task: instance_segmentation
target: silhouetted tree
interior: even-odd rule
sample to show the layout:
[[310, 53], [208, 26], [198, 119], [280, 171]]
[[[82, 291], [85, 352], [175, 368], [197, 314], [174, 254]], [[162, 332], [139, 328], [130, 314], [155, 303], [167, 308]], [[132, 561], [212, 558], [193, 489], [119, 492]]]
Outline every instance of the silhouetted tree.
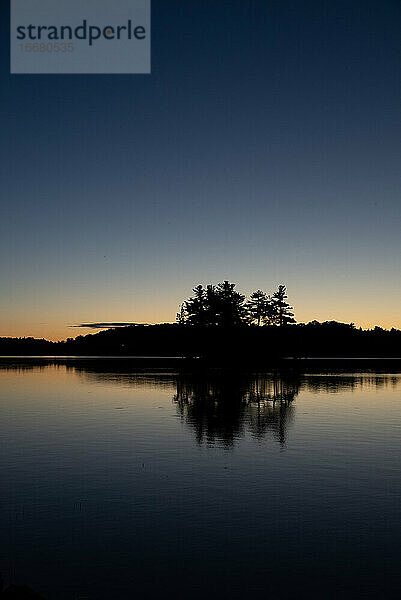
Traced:
[[277, 319], [277, 308], [276, 304], [271, 296], [267, 296], [267, 301], [264, 314], [263, 317], [263, 324], [266, 325], [273, 325], [276, 323]]
[[207, 293], [201, 284], [193, 288], [194, 296], [185, 301], [182, 307], [180, 317], [182, 321], [192, 325], [207, 325]]
[[246, 318], [245, 301], [245, 296], [235, 291], [235, 284], [225, 281], [219, 284], [215, 290], [216, 294], [217, 321], [219, 325], [226, 326], [237, 326], [245, 323]]
[[249, 301], [247, 302], [245, 306], [247, 313], [248, 319], [250, 323], [256, 323], [259, 327], [264, 321], [266, 316], [269, 311], [269, 298], [266, 293], [260, 290], [257, 290], [251, 294]]
[[273, 294], [272, 299], [272, 303], [274, 308], [275, 316], [275, 322], [280, 326], [287, 325], [291, 323], [295, 323], [294, 314], [291, 312], [293, 307], [286, 301], [287, 297], [285, 285], [279, 285], [277, 291]]
[[181, 303], [179, 312], [177, 312], [176, 316], [176, 320], [178, 324], [182, 325], [185, 324], [185, 311], [183, 303], [182, 305]]
[[206, 320], [208, 325], [214, 326], [219, 324], [219, 320], [218, 318], [219, 314], [218, 297], [215, 286], [211, 285], [207, 285], [206, 292]]
[[245, 302], [245, 296], [235, 291], [235, 284], [224, 281], [216, 286], [208, 285], [205, 289], [201, 284], [193, 289], [194, 296], [185, 301], [178, 318], [178, 322], [193, 325], [222, 326], [236, 326], [245, 323], [246, 319]]
[[247, 323], [256, 323], [258, 326], [263, 325], [274, 325], [277, 320], [277, 307], [271, 296], [260, 290], [258, 290], [251, 294], [250, 299], [246, 304], [247, 318]]

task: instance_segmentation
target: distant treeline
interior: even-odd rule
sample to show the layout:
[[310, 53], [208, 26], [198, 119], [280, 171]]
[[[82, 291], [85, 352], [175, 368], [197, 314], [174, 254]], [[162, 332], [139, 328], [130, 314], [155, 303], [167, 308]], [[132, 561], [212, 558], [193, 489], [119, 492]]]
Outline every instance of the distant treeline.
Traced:
[[333, 357], [337, 356], [354, 357], [401, 357], [401, 331], [393, 329], [387, 331], [377, 327], [371, 330], [358, 329], [352, 324], [345, 324], [331, 321], [323, 323], [313, 322], [306, 324], [288, 325], [287, 327], [250, 325], [246, 326], [218, 326], [174, 324], [140, 325], [108, 329], [97, 333], [56, 342], [31, 338], [0, 338], [0, 355], [87, 355], [171, 356], [202, 357], [216, 364], [234, 360], [265, 364], [267, 360], [282, 357]]
[[393, 329], [389, 331], [376, 327], [372, 330], [357, 329], [353, 323], [347, 324], [332, 321], [321, 323], [314, 321], [307, 324], [296, 324], [292, 307], [287, 301], [286, 285], [281, 284], [272, 295], [259, 289], [252, 293], [248, 299], [235, 290], [236, 284], [225, 281], [216, 285], [196, 286], [193, 290], [193, 295], [181, 304], [176, 324], [138, 325], [114, 327], [97, 333], [56, 342], [31, 338], [0, 338], [0, 355], [53, 355], [152, 356], [201, 357], [216, 365], [234, 361], [266, 364], [266, 361], [284, 357], [401, 357], [401, 331]]

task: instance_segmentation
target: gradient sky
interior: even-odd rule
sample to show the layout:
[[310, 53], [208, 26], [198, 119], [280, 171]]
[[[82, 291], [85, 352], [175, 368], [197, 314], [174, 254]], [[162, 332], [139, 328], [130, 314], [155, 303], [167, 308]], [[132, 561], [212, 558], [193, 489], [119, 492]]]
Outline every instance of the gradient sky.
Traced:
[[5, 1], [1, 5], [0, 116], [1, 120], [0, 335], [63, 338], [81, 333], [67, 326], [83, 322], [125, 321], [148, 322], [174, 321], [179, 302], [189, 296], [194, 285], [230, 279], [246, 294], [258, 288], [270, 291], [285, 282], [298, 321], [335, 319], [367, 326], [401, 327], [401, 199], [401, 3], [397, 0], [296, 0], [152, 0], [152, 75], [9, 75], [9, 16]]

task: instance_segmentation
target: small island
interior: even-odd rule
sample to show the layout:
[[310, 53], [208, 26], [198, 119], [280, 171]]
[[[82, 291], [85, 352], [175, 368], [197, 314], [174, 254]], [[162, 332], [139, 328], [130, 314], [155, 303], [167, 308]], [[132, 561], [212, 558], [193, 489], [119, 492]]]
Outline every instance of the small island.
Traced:
[[288, 301], [286, 286], [282, 284], [271, 294], [258, 289], [247, 298], [236, 289], [236, 284], [225, 281], [216, 285], [197, 285], [193, 290], [193, 295], [180, 305], [175, 322], [149, 325], [142, 324], [106, 323], [84, 324], [80, 326], [101, 329], [99, 332], [55, 342], [31, 337], [0, 337], [0, 354], [4, 356], [125, 356], [136, 357], [148, 363], [156, 358], [161, 366], [173, 365], [182, 360], [203, 362], [212, 366], [240, 365], [269, 367], [285, 360], [320, 359], [392, 359], [401, 357], [401, 331], [393, 328], [388, 330], [377, 327], [370, 329], [357, 328], [353, 323], [341, 323], [335, 321], [296, 323], [293, 308]]

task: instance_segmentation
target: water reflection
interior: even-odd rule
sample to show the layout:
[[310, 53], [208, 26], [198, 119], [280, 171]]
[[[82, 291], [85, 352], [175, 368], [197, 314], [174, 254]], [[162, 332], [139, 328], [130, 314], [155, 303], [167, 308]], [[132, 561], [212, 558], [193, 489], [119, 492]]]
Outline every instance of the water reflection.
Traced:
[[248, 429], [253, 437], [263, 438], [269, 431], [282, 446], [285, 446], [287, 428], [293, 419], [294, 409], [291, 405], [299, 390], [298, 380], [281, 378], [268, 375], [255, 375], [249, 376], [223, 372], [213, 376], [182, 376], [177, 379], [177, 392], [173, 398], [182, 420], [194, 430], [197, 442], [211, 445], [218, 442], [231, 447], [237, 439], [244, 436]]
[[11, 359], [0, 358], [0, 370], [24, 372], [35, 370], [61, 370], [76, 375], [91, 383], [123, 386], [128, 389], [149, 388], [171, 390], [172, 400], [183, 423], [193, 431], [198, 445], [231, 447], [240, 439], [248, 435], [255, 439], [262, 439], [269, 436], [284, 448], [286, 444], [288, 431], [295, 418], [294, 401], [300, 392], [323, 394], [388, 389], [393, 389], [401, 385], [400, 373], [370, 372], [363, 371], [350, 373], [345, 371], [299, 372], [293, 368], [282, 372], [258, 373], [224, 370], [190, 372], [158, 369], [137, 369], [134, 358], [88, 358], [78, 357], [56, 358], [19, 358]]
[[5, 541], [0, 546], [0, 567], [8, 582], [26, 583], [49, 599], [87, 598], [125, 600], [128, 594], [151, 599], [172, 594], [176, 599], [190, 598], [269, 598], [292, 599], [307, 591], [309, 598], [398, 598], [401, 503], [400, 443], [401, 419], [401, 376], [395, 372], [297, 371], [250, 373], [235, 371], [186, 372], [138, 370], [131, 360], [44, 359], [0, 359], [1, 396], [0, 407], [1, 437], [0, 471], [2, 475], [0, 526]]

